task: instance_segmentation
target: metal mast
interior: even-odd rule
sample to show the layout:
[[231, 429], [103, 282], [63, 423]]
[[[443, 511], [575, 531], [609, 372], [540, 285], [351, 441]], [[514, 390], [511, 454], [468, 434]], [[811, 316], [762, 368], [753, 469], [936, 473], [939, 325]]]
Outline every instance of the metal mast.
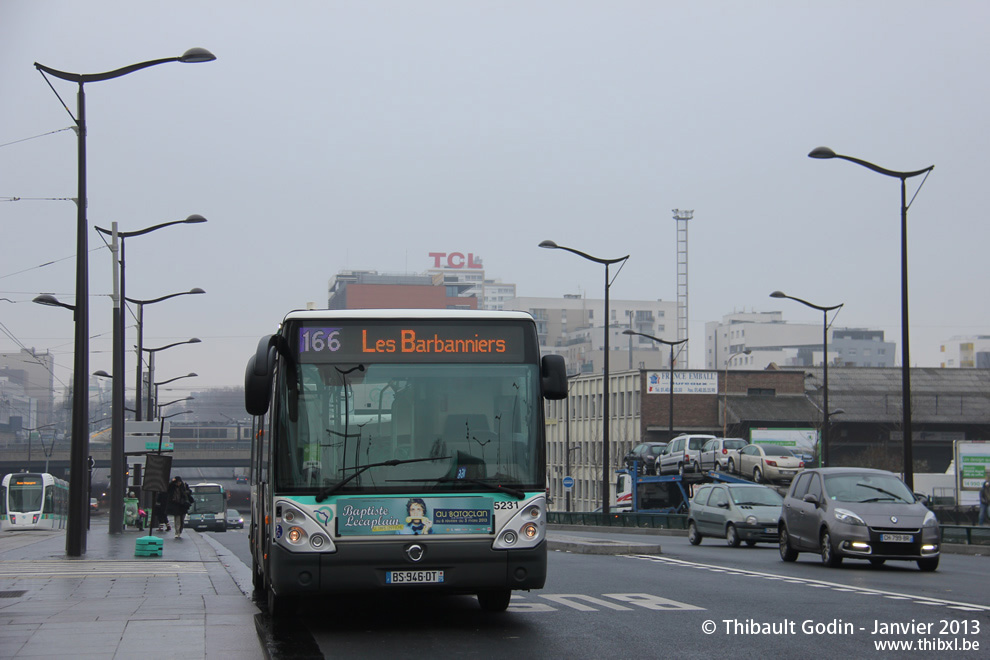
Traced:
[[[677, 340], [684, 340], [688, 338], [688, 302], [689, 298], [688, 289], [688, 225], [687, 221], [693, 218], [693, 210], [685, 210], [673, 209], [673, 217], [677, 224]], [[682, 348], [683, 355], [682, 363], [686, 368], [689, 364], [688, 344], [684, 344]]]

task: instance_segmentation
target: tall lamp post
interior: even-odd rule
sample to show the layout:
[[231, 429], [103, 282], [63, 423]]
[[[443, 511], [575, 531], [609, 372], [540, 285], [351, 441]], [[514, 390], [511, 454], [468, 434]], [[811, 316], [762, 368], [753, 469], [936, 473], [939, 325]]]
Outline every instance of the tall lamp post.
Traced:
[[725, 373], [725, 380], [723, 384], [723, 438], [727, 436], [727, 402], [728, 380], [728, 369], [730, 361], [735, 357], [739, 355], [750, 355], [753, 351], [750, 349], [744, 349], [744, 350], [728, 355], [725, 361], [724, 367]]
[[670, 372], [669, 395], [669, 439], [673, 439], [674, 435], [674, 365], [675, 360], [674, 351], [674, 347], [687, 342], [687, 338], [675, 341], [670, 341], [642, 333], [627, 330], [622, 333], [624, 334], [641, 336], [666, 345], [670, 346]]
[[[137, 342], [136, 346], [137, 360], [136, 377], [135, 412], [135, 419], [139, 422], [142, 418], [142, 392], [143, 388], [142, 377], [143, 362], [142, 357], [143, 349], [143, 310], [145, 305], [149, 305], [180, 296], [202, 294], [206, 292], [197, 286], [189, 291], [174, 293], [148, 300], [142, 300], [127, 298], [125, 300], [137, 306], [136, 318], [137, 322]], [[153, 379], [149, 378], [149, 397]], [[149, 411], [147, 419], [152, 420], [152, 416]], [[149, 404], [148, 411], [152, 410]]]
[[[124, 526], [123, 516], [126, 462], [124, 447], [124, 374], [126, 369], [124, 353], [125, 320], [121, 310], [121, 300], [125, 298], [125, 238], [139, 236], [174, 224], [189, 224], [206, 222], [205, 217], [193, 214], [182, 220], [163, 223], [137, 231], [119, 232], [117, 222], [113, 222], [110, 230], [95, 226], [98, 232], [111, 236], [111, 250], [113, 257], [113, 314], [112, 399], [110, 506], [108, 528], [110, 534], [122, 533]], [[140, 401], [135, 409], [140, 410]]]
[[913, 490], [913, 444], [911, 405], [909, 336], [908, 291], [907, 215], [907, 211], [910, 205], [906, 197], [906, 180], [923, 174], [927, 176], [935, 165], [917, 171], [896, 171], [887, 169], [857, 158], [837, 154], [829, 147], [817, 147], [807, 155], [816, 159], [829, 159], [836, 158], [849, 161], [886, 176], [900, 179], [901, 185], [901, 296], [902, 317], [901, 322], [902, 346], [902, 392], [904, 476], [906, 485]]
[[[160, 59], [134, 64], [108, 72], [92, 74], [82, 74], [59, 71], [35, 62], [34, 66], [42, 73], [78, 84], [77, 101], [77, 116], [73, 116], [66, 105], [62, 103], [76, 124], [78, 148], [77, 244], [75, 297], [76, 301], [74, 349], [72, 437], [70, 452], [70, 473], [68, 515], [66, 534], [66, 555], [81, 556], [86, 552], [87, 538], [83, 520], [88, 516], [89, 506], [85, 483], [88, 471], [87, 458], [89, 452], [88, 407], [89, 347], [87, 199], [85, 83], [102, 81], [120, 77], [144, 68], [170, 62], [199, 63], [216, 59], [213, 54], [203, 48], [191, 48], [178, 57]], [[62, 101], [46, 76], [45, 81]]]
[[778, 290], [771, 293], [769, 297], [790, 299], [817, 310], [823, 312], [823, 415], [821, 457], [821, 465], [826, 468], [829, 464], [828, 458], [829, 444], [829, 414], [828, 391], [828, 359], [827, 350], [828, 342], [827, 338], [828, 324], [827, 313], [842, 307], [843, 303], [832, 306], [821, 306], [796, 297], [790, 296]]
[[[174, 343], [159, 347], [149, 349], [147, 348], [142, 351], [149, 353], [149, 391], [154, 379], [154, 362], [156, 353], [178, 345], [200, 343], [200, 339], [195, 337], [188, 340]], [[147, 407], [147, 416], [149, 421], [154, 420], [154, 408], [155, 402], [150, 391], [149, 392]]]
[[165, 403], [157, 405], [158, 413], [158, 417], [161, 418], [161, 413], [162, 409], [168, 406], [178, 403], [191, 400], [195, 400], [195, 397], [190, 396], [175, 400]]
[[[614, 278], [610, 280], [609, 273], [609, 266], [618, 263], [624, 265], [629, 255], [614, 259], [607, 259], [596, 257], [572, 248], [561, 246], [550, 240], [544, 240], [538, 246], [543, 248], [564, 250], [605, 266], [605, 273], [604, 322], [603, 326], [604, 338], [603, 379], [603, 436], [602, 477], [601, 490], [603, 519], [608, 520], [609, 511], [610, 451], [609, 429], [610, 425], [609, 408], [609, 334], [610, 326], [609, 289]], [[621, 266], [616, 273], [616, 278], [621, 270]]]
[[[98, 232], [111, 236], [111, 250], [113, 257], [113, 311], [112, 398], [110, 506], [108, 529], [110, 534], [122, 533], [124, 526], [123, 514], [126, 464], [124, 448], [124, 375], [126, 370], [124, 352], [125, 318], [121, 311], [121, 300], [125, 298], [125, 277], [126, 269], [125, 250], [126, 238], [143, 235], [171, 225], [203, 223], [207, 220], [201, 215], [193, 214], [182, 220], [163, 223], [136, 231], [119, 232], [117, 222], [113, 222], [109, 230], [96, 226]], [[140, 410], [140, 399], [135, 409]]]

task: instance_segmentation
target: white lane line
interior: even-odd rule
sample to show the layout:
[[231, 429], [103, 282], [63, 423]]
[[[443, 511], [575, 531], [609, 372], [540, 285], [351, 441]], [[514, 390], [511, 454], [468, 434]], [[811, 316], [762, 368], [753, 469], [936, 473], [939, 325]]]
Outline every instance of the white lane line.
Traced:
[[967, 611], [977, 611], [990, 612], [990, 606], [982, 605], [887, 591], [862, 587], [856, 587], [827, 581], [804, 578], [799, 578], [743, 569], [733, 569], [684, 560], [652, 555], [622, 555], [625, 557], [683, 567], [699, 568], [720, 568], [723, 572], [736, 575], [758, 577], [773, 581], [785, 581], [793, 583], [822, 588], [829, 588], [837, 591], [850, 592], [865, 595], [877, 595], [896, 600], [912, 600], [929, 604], [937, 604]]

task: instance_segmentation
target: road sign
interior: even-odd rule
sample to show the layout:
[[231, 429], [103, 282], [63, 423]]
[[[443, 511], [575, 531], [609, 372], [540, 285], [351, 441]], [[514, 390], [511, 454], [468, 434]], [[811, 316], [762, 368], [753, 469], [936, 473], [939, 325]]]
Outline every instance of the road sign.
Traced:
[[[146, 435], [142, 436], [126, 435], [124, 439], [124, 453], [128, 454], [152, 452], [157, 452], [159, 449], [159, 436]], [[173, 451], [174, 447], [169, 436], [166, 435], [161, 438], [161, 451]]]
[[563, 479], [563, 485], [565, 489], [569, 491], [573, 489], [574, 483], [574, 478], [571, 476], [565, 476]]

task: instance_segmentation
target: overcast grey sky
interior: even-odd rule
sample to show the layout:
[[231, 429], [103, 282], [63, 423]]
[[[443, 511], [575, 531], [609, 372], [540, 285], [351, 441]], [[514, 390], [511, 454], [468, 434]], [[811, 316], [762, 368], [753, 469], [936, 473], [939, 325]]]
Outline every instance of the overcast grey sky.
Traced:
[[[986, 190], [990, 133], [987, 122], [990, 4], [976, 1], [779, 2], [556, 1], [148, 2], [4, 1], [0, 8], [0, 298], [0, 351], [26, 346], [56, 353], [58, 379], [71, 382], [72, 314], [28, 302], [41, 291], [74, 303], [75, 204], [76, 186], [76, 140], [68, 129], [72, 120], [32, 63], [77, 73], [98, 73], [204, 46], [219, 58], [208, 64], [168, 64], [86, 86], [90, 224], [130, 231], [200, 213], [208, 224], [173, 227], [127, 241], [127, 295], [144, 300], [200, 286], [209, 294], [178, 298], [145, 308], [145, 347], [198, 337], [204, 342], [159, 353], [156, 381], [196, 371], [188, 387], [240, 385], [248, 356], [286, 312], [312, 301], [325, 307], [328, 279], [343, 268], [419, 273], [433, 266], [429, 252], [470, 252], [482, 257], [488, 276], [517, 283], [519, 296], [602, 295], [602, 267], [568, 254], [538, 249], [544, 238], [607, 258], [632, 255], [610, 291], [614, 299], [676, 299], [676, 228], [671, 209], [694, 209], [689, 229], [691, 367], [702, 367], [704, 324], [735, 310], [782, 311], [789, 322], [820, 322], [815, 311], [767, 296], [775, 288], [823, 305], [845, 303], [836, 326], [879, 328], [900, 345], [899, 182], [847, 162], [809, 160], [806, 153], [821, 144], [897, 171], [936, 166], [909, 211], [912, 362], [937, 367], [941, 339], [989, 332]], [[92, 370], [111, 369], [111, 258], [94, 230], [90, 238]], [[76, 85], [51, 79], [74, 113]], [[128, 383], [133, 379], [134, 357], [128, 350]], [[909, 181], [910, 199], [921, 179]]]

